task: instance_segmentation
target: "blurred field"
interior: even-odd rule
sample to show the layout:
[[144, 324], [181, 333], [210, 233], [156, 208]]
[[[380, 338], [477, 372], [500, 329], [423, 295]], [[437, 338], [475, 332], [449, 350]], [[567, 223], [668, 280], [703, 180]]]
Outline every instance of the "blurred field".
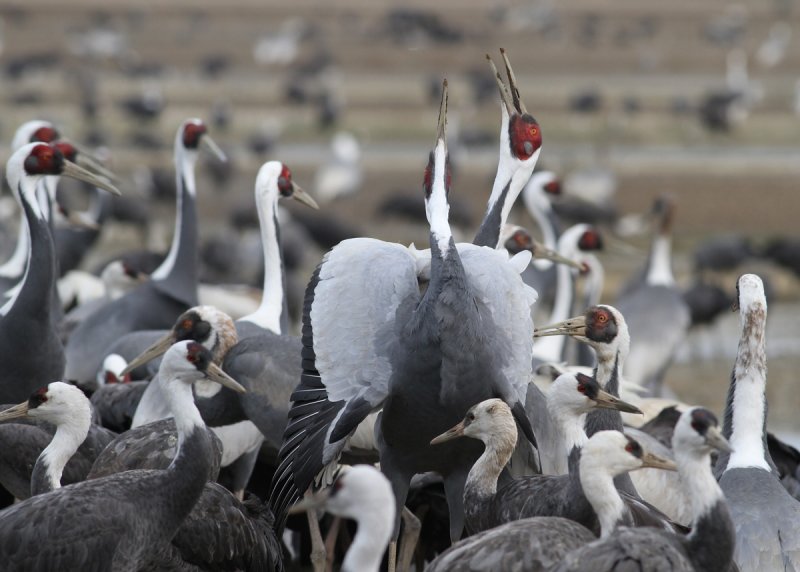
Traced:
[[[724, 232], [742, 232], [761, 242], [774, 235], [797, 234], [800, 202], [800, 119], [793, 109], [800, 70], [800, 8], [792, 0], [725, 2], [706, 0], [643, 2], [636, 0], [575, 0], [531, 3], [472, 0], [392, 3], [366, 0], [267, 2], [255, 0], [211, 1], [4, 1], [0, 7], [0, 65], [6, 70], [0, 95], [0, 140], [8, 142], [19, 123], [34, 117], [51, 118], [76, 140], [100, 139], [110, 149], [114, 170], [124, 177], [123, 191], [132, 192], [131, 174], [137, 165], [170, 166], [173, 131], [186, 116], [209, 117], [215, 104], [230, 110], [228, 125], [211, 128], [215, 139], [231, 154], [235, 173], [225, 186], [213, 186], [201, 167], [199, 199], [205, 237], [226, 226], [228, 209], [251, 198], [254, 173], [264, 160], [277, 157], [293, 167], [296, 180], [313, 192], [313, 173], [327, 159], [329, 138], [337, 128], [354, 132], [362, 143], [365, 184], [360, 194], [326, 206], [324, 211], [357, 223], [366, 234], [391, 240], [426, 242], [425, 228], [374, 220], [374, 208], [388, 192], [417, 190], [434, 129], [437, 96], [428, 87], [446, 75], [450, 81], [451, 130], [490, 135], [490, 144], [461, 148], [453, 192], [467, 200], [476, 219], [482, 211], [495, 169], [498, 108], [494, 97], [476, 103], [469, 79], [471, 73], [490, 77], [483, 55], [505, 46], [513, 61], [525, 102], [542, 125], [545, 141], [540, 165], [563, 173], [599, 165], [612, 169], [618, 178], [617, 203], [623, 213], [641, 211], [660, 193], [672, 192], [677, 200], [675, 269], [680, 281], [688, 280], [691, 248], [701, 239]], [[725, 86], [725, 59], [734, 44], [748, 53], [751, 78], [763, 93], [746, 122], [729, 133], [712, 133], [700, 124], [696, 108], [705, 93]], [[736, 345], [736, 321], [730, 318], [716, 329], [721, 345], [711, 361], [690, 351], [699, 338], [691, 337], [681, 363], [669, 371], [669, 383], [680, 395], [720, 408]], [[794, 379], [800, 365], [800, 309], [788, 303], [770, 306], [781, 325], [774, 337], [781, 350], [770, 364], [773, 421], [785, 427], [798, 429], [794, 413], [800, 405]], [[291, 104], [284, 93], [297, 68], [327, 61], [322, 81], [334, 86], [342, 111], [335, 128], [319, 128], [314, 104]], [[291, 64], [258, 64], [252, 50], [261, 37], [278, 33], [290, 18], [301, 18], [306, 31]], [[389, 24], [389, 13], [402, 8], [426, 11], [457, 36], [457, 41], [442, 41], [419, 34], [397, 34]], [[773, 67], [758, 66], [752, 58], [776, 21], [786, 21], [795, 33], [784, 59]], [[152, 85], [161, 87], [167, 105], [157, 119], [130, 119], [118, 102]], [[646, 240], [639, 239], [639, 255], [606, 254], [609, 301], [617, 285], [645, 259]], [[743, 32], [734, 41], [711, 43], [707, 30], [725, 14], [743, 15]], [[750, 269], [769, 273], [782, 301], [797, 300], [800, 285], [795, 277], [758, 262]], [[265, 155], [251, 152], [245, 142], [266, 123], [281, 125], [278, 144]], [[34, 54], [51, 54], [58, 64], [13, 76], [9, 71], [14, 63]], [[570, 109], [570, 99], [586, 91], [598, 94], [600, 110], [583, 114]], [[109, 252], [140, 238], [124, 229], [103, 239], [102, 252]], [[78, 53], [88, 38], [103, 48], [98, 30], [109, 32], [104, 45], [117, 49], [112, 55]], [[161, 143], [161, 150], [142, 149], [130, 139], [143, 132]], [[97, 102], [93, 118], [81, 111], [89, 85]], [[203, 69], [211, 57], [226, 64], [216, 76]], [[171, 221], [172, 207], [168, 202], [156, 210], [159, 220]], [[148, 66], [160, 68], [157, 75], [144, 73]]]

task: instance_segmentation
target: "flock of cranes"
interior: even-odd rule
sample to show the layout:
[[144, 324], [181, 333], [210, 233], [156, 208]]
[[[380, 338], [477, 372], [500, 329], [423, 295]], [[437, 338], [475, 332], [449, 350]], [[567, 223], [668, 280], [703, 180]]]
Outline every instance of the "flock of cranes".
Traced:
[[[0, 403], [13, 403], [0, 411], [0, 483], [10, 497], [0, 515], [0, 559], [5, 570], [283, 570], [308, 557], [304, 522], [308, 524], [315, 570], [334, 564], [340, 542], [338, 520], [318, 519], [320, 509], [358, 523], [340, 566], [345, 571], [396, 570], [589, 570], [764, 571], [800, 569], [800, 512], [797, 465], [779, 470], [770, 455], [793, 450], [767, 433], [765, 332], [767, 307], [762, 281], [748, 273], [735, 286], [742, 330], [722, 424], [709, 410], [684, 404], [662, 390], [663, 375], [689, 327], [690, 312], [672, 277], [670, 235], [674, 206], [664, 197], [653, 210], [656, 227], [647, 266], [625, 286], [615, 306], [599, 304], [605, 275], [594, 252], [604, 245], [599, 231], [586, 223], [563, 230], [548, 198], [559, 190], [552, 173], [533, 172], [543, 147], [542, 127], [525, 107], [507, 54], [501, 49], [505, 79], [487, 54], [502, 106], [498, 166], [483, 218], [472, 243], [456, 242], [449, 221], [451, 177], [447, 140], [448, 84], [443, 82], [436, 136], [423, 174], [422, 197], [429, 228], [429, 249], [361, 237], [343, 240], [322, 257], [305, 290], [301, 337], [291, 335], [278, 203], [289, 198], [319, 209], [280, 161], [265, 162], [254, 181], [264, 265], [263, 298], [255, 311], [235, 319], [198, 296], [196, 166], [202, 148], [225, 160], [201, 119], [184, 120], [175, 135], [176, 203], [175, 233], [168, 255], [146, 280], [125, 262], [114, 265], [116, 280], [91, 308], [64, 314], [58, 294], [59, 240], [55, 190], [60, 176], [73, 177], [117, 195], [113, 175], [46, 121], [28, 122], [18, 130], [5, 174], [22, 213], [17, 249], [2, 270], [6, 298], [0, 310]], [[448, 509], [441, 523], [452, 546], [431, 556], [420, 529], [427, 509], [411, 511], [408, 495], [425, 487], [442, 487]], [[543, 244], [508, 219], [520, 194], [540, 229]], [[267, 501], [246, 491], [259, 457], [272, 467]], [[548, 326], [533, 327], [548, 308]]]

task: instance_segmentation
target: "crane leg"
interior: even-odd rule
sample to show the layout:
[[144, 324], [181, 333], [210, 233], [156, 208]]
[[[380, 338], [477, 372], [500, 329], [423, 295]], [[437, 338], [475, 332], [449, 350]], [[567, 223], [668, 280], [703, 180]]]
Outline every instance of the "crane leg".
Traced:
[[396, 572], [397, 543], [397, 540], [393, 540], [389, 543], [388, 550], [388, 572]]
[[338, 538], [338, 534], [341, 521], [340, 517], [335, 517], [327, 534], [325, 542], [326, 560], [326, 572], [332, 572], [336, 549], [336, 542]]
[[[311, 509], [306, 511], [309, 527], [312, 546], [310, 557], [314, 572], [324, 572], [326, 560], [326, 553], [321, 534], [315, 510]], [[311, 495], [310, 491], [305, 493], [307, 497]]]
[[404, 505], [401, 515], [403, 522], [403, 530], [400, 545], [400, 553], [398, 563], [399, 572], [409, 572], [411, 564], [420, 534], [421, 528], [421, 523], [414, 513]]

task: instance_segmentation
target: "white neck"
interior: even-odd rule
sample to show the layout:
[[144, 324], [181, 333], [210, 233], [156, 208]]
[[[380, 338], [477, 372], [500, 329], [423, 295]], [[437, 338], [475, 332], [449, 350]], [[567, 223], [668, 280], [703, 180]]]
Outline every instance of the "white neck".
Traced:
[[58, 425], [52, 441], [42, 452], [40, 456], [46, 463], [47, 469], [47, 476], [53, 489], [60, 488], [61, 484], [61, 477], [65, 466], [86, 438], [88, 434], [91, 422], [91, 410], [87, 407], [74, 409], [64, 423]]
[[729, 441], [734, 451], [730, 456], [726, 469], [749, 467], [756, 467], [769, 471], [770, 467], [765, 458], [763, 434], [765, 408], [766, 368], [765, 341], [764, 336], [765, 332], [766, 310], [758, 306], [752, 310], [742, 314], [742, 335], [740, 339], [734, 371], [735, 385], [733, 400], [732, 433]]
[[612, 533], [618, 523], [624, 516], [626, 508], [614, 484], [612, 475], [607, 472], [602, 459], [594, 459], [592, 455], [583, 454], [580, 461], [580, 480], [585, 496], [592, 506], [598, 518], [601, 529], [601, 537], [605, 537]]
[[29, 247], [29, 238], [26, 219], [23, 211], [20, 211], [17, 241], [14, 252], [7, 262], [0, 266], [0, 276], [11, 278], [21, 276], [24, 270], [27, 259]]
[[280, 318], [283, 310], [284, 289], [280, 245], [278, 241], [277, 212], [278, 197], [269, 192], [263, 198], [261, 193], [257, 193], [256, 198], [257, 202], [264, 259], [264, 274], [262, 300], [260, 306], [255, 312], [241, 318], [239, 320], [248, 321], [277, 334], [281, 334]]
[[[17, 185], [18, 191], [18, 200], [21, 201], [20, 205], [24, 210], [23, 203], [29, 207], [37, 218], [44, 221], [44, 217], [35, 195], [36, 187], [38, 183], [38, 179], [33, 179], [29, 177], [22, 177], [14, 181], [9, 182]], [[26, 216], [23, 209], [22, 216], [23, 220], [21, 222], [24, 226], [24, 231], [27, 238], [26, 242], [27, 248], [25, 259], [24, 273], [19, 283], [11, 290], [12, 294], [0, 310], [0, 315], [4, 316], [11, 310], [24, 287], [30, 270], [31, 230]], [[28, 200], [31, 196], [35, 200]]]
[[378, 572], [387, 545], [394, 529], [394, 510], [385, 510], [385, 507], [377, 507], [377, 510], [368, 510], [361, 512], [355, 517], [358, 525], [355, 537], [345, 557], [341, 568], [342, 572]]
[[585, 430], [586, 413], [575, 416], [573, 412], [569, 411], [561, 411], [556, 407], [556, 414], [563, 437], [564, 452], [568, 456], [575, 447], [579, 448], [583, 448], [588, 439]]
[[180, 448], [184, 438], [192, 434], [195, 429], [204, 427], [205, 425], [194, 401], [191, 384], [184, 381], [162, 367], [158, 379], [161, 384], [161, 392], [175, 420], [177, 430], [179, 437], [178, 451], [180, 455]]
[[516, 443], [517, 437], [515, 427], [512, 433], [505, 429], [491, 434], [485, 442], [485, 450], [469, 471], [465, 487], [475, 491], [480, 497], [491, 497], [496, 493], [498, 477], [512, 456]]
[[582, 254], [581, 261], [585, 263], [589, 268], [588, 275], [584, 277], [584, 287], [583, 291], [584, 299], [583, 307], [590, 307], [598, 304], [602, 294], [604, 282], [604, 269], [597, 257], [591, 254]]
[[176, 189], [176, 221], [170, 250], [166, 258], [151, 275], [151, 280], [163, 280], [169, 276], [176, 262], [180, 246], [182, 222], [182, 214], [183, 192], [189, 193], [192, 197], [196, 196], [195, 174], [194, 169], [198, 154], [194, 151], [187, 151], [183, 146], [181, 141], [176, 140], [175, 149]]
[[[568, 267], [560, 263], [556, 268], [556, 286], [554, 304], [548, 323], [557, 323], [569, 319], [572, 306], [573, 292], [572, 276]], [[535, 357], [547, 362], [561, 362], [564, 346], [566, 342], [566, 336], [548, 336], [540, 338], [535, 342], [533, 352]]]
[[701, 517], [705, 516], [718, 501], [723, 498], [723, 494], [711, 470], [709, 453], [701, 454], [694, 451], [687, 451], [680, 448], [674, 451], [680, 477], [689, 497], [693, 517], [691, 522], [696, 523]]
[[650, 285], [656, 285], [673, 286], [675, 282], [671, 267], [671, 237], [667, 235], [658, 234], [654, 239], [652, 246], [650, 259], [646, 281]]
[[446, 258], [449, 248], [449, 243], [452, 235], [448, 220], [449, 212], [449, 205], [447, 201], [446, 192], [444, 181], [445, 177], [444, 173], [439, 171], [446, 168], [446, 148], [443, 141], [439, 141], [435, 149], [434, 169], [431, 194], [426, 201], [426, 209], [431, 232], [438, 245], [442, 258]]
[[[603, 390], [605, 388], [613, 375], [617, 354], [609, 352], [601, 351], [596, 350], [597, 360], [597, 367], [596, 380]], [[618, 363], [618, 375], [621, 379], [622, 373], [622, 359], [620, 359]]]
[[[530, 189], [523, 193], [523, 200], [528, 212], [535, 221], [542, 234], [543, 242], [546, 247], [554, 250], [557, 249], [557, 240], [556, 233], [547, 214], [551, 208], [550, 201], [536, 194], [542, 192], [537, 189]], [[550, 260], [546, 259], [535, 259], [532, 263], [537, 270], [545, 271], [552, 267], [554, 263]]]

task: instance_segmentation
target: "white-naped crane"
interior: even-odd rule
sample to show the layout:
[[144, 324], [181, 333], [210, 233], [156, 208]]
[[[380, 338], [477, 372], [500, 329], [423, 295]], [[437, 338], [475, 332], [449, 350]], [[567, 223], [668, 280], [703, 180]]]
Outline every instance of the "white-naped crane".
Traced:
[[177, 187], [175, 232], [169, 253], [163, 263], [152, 273], [150, 281], [141, 285], [128, 294], [100, 308], [80, 323], [71, 334], [66, 345], [66, 378], [81, 383], [93, 383], [109, 347], [124, 334], [137, 330], [169, 328], [180, 313], [197, 304], [197, 232], [195, 169], [200, 147], [207, 148], [223, 161], [226, 157], [207, 133], [206, 125], [199, 119], [190, 119], [183, 122], [177, 131], [174, 148]]
[[198, 411], [193, 402], [192, 383], [201, 378], [208, 378], [241, 391], [241, 387], [211, 362], [209, 352], [196, 342], [180, 342], [169, 351], [162, 362], [160, 381], [164, 386], [164, 394], [172, 409], [179, 435], [177, 456], [167, 470], [129, 471], [64, 487], [31, 498], [0, 512], [0, 558], [7, 571], [116, 569], [136, 570], [163, 559], [171, 548], [171, 540], [200, 497], [206, 484], [211, 452], [210, 439]]
[[375, 429], [382, 469], [392, 484], [399, 516], [413, 475], [433, 470], [443, 476], [450, 517], [450, 535], [455, 540], [463, 529], [463, 489], [468, 471], [482, 449], [478, 443], [461, 442], [446, 451], [430, 447], [429, 441], [463, 417], [469, 407], [487, 398], [500, 396], [509, 406], [529, 441], [536, 443], [522, 403], [529, 375], [533, 332], [528, 309], [533, 300], [504, 252], [473, 245], [455, 245], [448, 222], [449, 172], [445, 136], [447, 89], [444, 83], [436, 142], [425, 171], [423, 186], [430, 231], [430, 276], [424, 294], [418, 284], [418, 256], [405, 246], [364, 238], [344, 241], [323, 257], [307, 288], [303, 330], [303, 374], [293, 396], [278, 467], [269, 498], [280, 531], [287, 511], [338, 457], [348, 438], [370, 412], [383, 408]]
[[119, 195], [116, 188], [88, 171], [68, 161], [56, 147], [41, 143], [30, 143], [17, 150], [6, 163], [6, 175], [9, 185], [24, 213], [29, 246], [25, 271], [17, 289], [0, 309], [0, 343], [3, 349], [0, 359], [0, 403], [20, 402], [42, 385], [61, 378], [64, 372], [65, 356], [63, 347], [56, 330], [52, 302], [56, 294], [56, 268], [53, 242], [49, 225], [37, 196], [37, 185], [44, 176], [65, 176], [85, 181]]
[[[505, 50], [501, 49], [509, 84], [507, 88], [490, 56], [486, 53], [486, 58], [490, 64], [498, 87], [501, 101], [501, 122], [498, 167], [484, 217], [473, 241], [475, 245], [497, 248], [500, 244], [500, 235], [515, 201], [529, 180], [540, 155], [543, 142], [541, 128], [535, 118], [528, 112], [517, 87], [516, 80]], [[545, 244], [548, 248], [553, 249], [554, 244]]]

